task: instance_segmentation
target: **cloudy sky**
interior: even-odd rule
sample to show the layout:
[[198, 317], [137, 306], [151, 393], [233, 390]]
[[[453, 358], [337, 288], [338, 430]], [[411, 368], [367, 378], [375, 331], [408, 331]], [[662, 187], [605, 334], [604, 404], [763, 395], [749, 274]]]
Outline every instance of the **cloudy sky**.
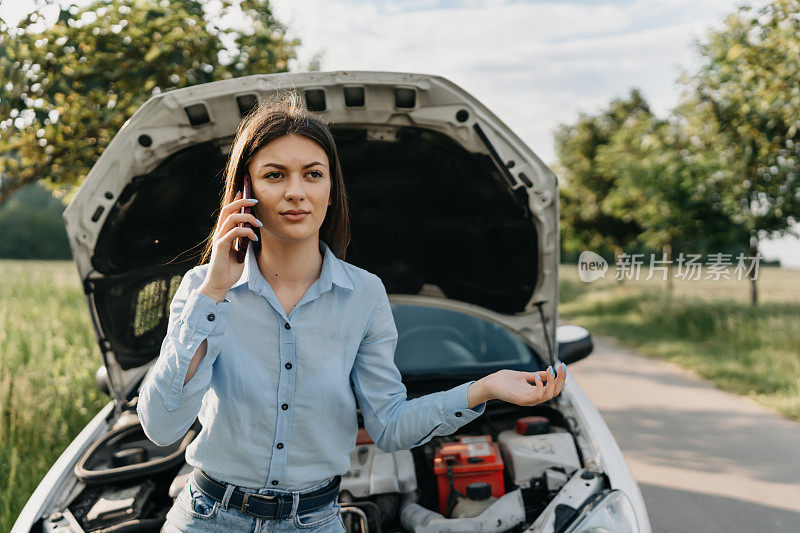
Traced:
[[[358, 0], [272, 0], [273, 12], [287, 27], [289, 36], [303, 41], [291, 70], [301, 70], [316, 56], [321, 57], [321, 70], [376, 70], [430, 73], [446, 77], [477, 97], [505, 122], [547, 163], [554, 162], [553, 129], [559, 124], [575, 121], [580, 112], [594, 113], [614, 98], [626, 96], [631, 88], [638, 87], [657, 114], [664, 115], [676, 104], [683, 87], [675, 81], [683, 70], [690, 71], [699, 63], [693, 43], [741, 5], [761, 6], [764, 1], [700, 0], [583, 0], [560, 1], [522, 0], [384, 0], [371, 2]], [[780, 257], [785, 264], [800, 267], [800, 239], [792, 237], [763, 243], [762, 251], [769, 257]], [[25, 13], [26, 0], [7, 0], [0, 5], [0, 16], [12, 23]], [[235, 25], [233, 17], [225, 22]]]
[[720, 23], [725, 14], [735, 9], [735, 3], [723, 0], [550, 1], [476, 0], [459, 2], [444, 0], [392, 0], [372, 3], [353, 0], [272, 0], [275, 15], [303, 42], [298, 60], [302, 64], [321, 51], [323, 70], [366, 70], [373, 69], [433, 73], [446, 77], [479, 98], [539, 154], [546, 163], [554, 160], [552, 129], [559, 123], [573, 121], [580, 111], [593, 112], [616, 96], [626, 96], [632, 86], [640, 88], [656, 112], [666, 113], [676, 102], [681, 90], [675, 83], [681, 69], [698, 63], [691, 44], [693, 39], [702, 37], [706, 28]]

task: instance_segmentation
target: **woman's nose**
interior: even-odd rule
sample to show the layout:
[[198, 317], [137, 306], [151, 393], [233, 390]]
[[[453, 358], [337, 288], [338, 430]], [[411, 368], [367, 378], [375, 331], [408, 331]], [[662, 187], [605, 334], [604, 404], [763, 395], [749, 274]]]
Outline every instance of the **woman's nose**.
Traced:
[[303, 180], [301, 176], [291, 175], [287, 181], [287, 186], [285, 192], [285, 198], [288, 199], [300, 200], [305, 197], [304, 186]]

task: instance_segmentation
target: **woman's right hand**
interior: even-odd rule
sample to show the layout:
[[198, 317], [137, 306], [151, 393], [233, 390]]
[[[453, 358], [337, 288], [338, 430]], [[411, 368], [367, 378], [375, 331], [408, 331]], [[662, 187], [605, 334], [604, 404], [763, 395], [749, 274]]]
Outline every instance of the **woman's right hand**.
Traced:
[[263, 226], [253, 214], [240, 213], [241, 208], [255, 205], [254, 199], [242, 199], [240, 190], [232, 202], [222, 208], [215, 232], [213, 236], [212, 252], [205, 280], [200, 288], [200, 292], [213, 299], [218, 303], [223, 301], [231, 287], [241, 277], [244, 267], [244, 263], [239, 263], [236, 258], [236, 252], [233, 248], [234, 240], [238, 237], [248, 238], [255, 241], [259, 239], [254, 230], [246, 226], [241, 226], [237, 224], [249, 222], [255, 226]]

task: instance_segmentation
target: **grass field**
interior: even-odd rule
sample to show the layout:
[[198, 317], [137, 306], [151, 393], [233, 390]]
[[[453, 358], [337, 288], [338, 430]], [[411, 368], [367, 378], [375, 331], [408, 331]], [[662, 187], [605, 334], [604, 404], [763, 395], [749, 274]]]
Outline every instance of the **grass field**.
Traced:
[[49, 468], [70, 442], [109, 399], [99, 391], [94, 382], [94, 373], [101, 364], [101, 357], [76, 269], [72, 261], [21, 261], [1, 260], [0, 265], [0, 531], [9, 531], [25, 503]]
[[749, 281], [730, 280], [675, 280], [672, 297], [666, 299], [661, 278], [615, 281], [611, 268], [605, 278], [589, 283], [581, 282], [576, 266], [565, 266], [560, 268], [560, 315], [562, 319], [584, 326], [592, 332], [610, 336], [648, 356], [670, 360], [693, 370], [722, 389], [744, 395], [793, 419], [800, 420], [800, 271], [761, 266], [758, 273], [759, 306], [754, 309], [750, 303]]
[[[762, 304], [757, 310], [750, 309], [746, 282], [678, 281], [671, 302], [662, 299], [660, 282], [599, 280], [588, 284], [581, 282], [574, 267], [561, 267], [561, 316], [596, 333], [613, 336], [648, 355], [676, 361], [693, 369], [722, 388], [745, 395], [800, 420], [800, 271], [762, 268], [759, 276]], [[102, 361], [74, 264], [70, 261], [20, 261], [0, 260], [0, 531], [8, 531], [40, 479], [79, 431], [109, 399], [97, 390], [93, 375]]]

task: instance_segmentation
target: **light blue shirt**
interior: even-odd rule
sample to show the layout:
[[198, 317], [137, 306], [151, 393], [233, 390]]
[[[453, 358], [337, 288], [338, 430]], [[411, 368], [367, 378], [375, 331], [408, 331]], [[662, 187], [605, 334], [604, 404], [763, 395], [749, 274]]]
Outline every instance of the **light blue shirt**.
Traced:
[[[320, 275], [288, 315], [258, 268], [252, 245], [248, 247], [242, 276], [219, 304], [198, 290], [207, 275], [208, 263], [191, 268], [184, 276], [172, 300], [167, 333], [157, 359], [141, 386], [137, 410], [146, 436], [155, 443], [165, 447], [183, 437], [197, 416], [204, 427], [186, 449], [186, 462], [220, 480], [247, 487], [301, 490], [350, 469], [350, 453], [355, 447], [357, 428], [356, 397], [367, 432], [379, 448], [386, 452], [416, 447], [438, 436], [448, 435], [485, 412], [485, 402], [469, 409], [467, 389], [473, 380], [447, 390], [409, 399], [394, 358], [398, 335], [385, 286], [377, 275], [337, 258], [325, 242], [318, 240], [323, 262]], [[189, 383], [182, 385], [193, 355], [206, 337], [208, 341], [207, 353]]]

